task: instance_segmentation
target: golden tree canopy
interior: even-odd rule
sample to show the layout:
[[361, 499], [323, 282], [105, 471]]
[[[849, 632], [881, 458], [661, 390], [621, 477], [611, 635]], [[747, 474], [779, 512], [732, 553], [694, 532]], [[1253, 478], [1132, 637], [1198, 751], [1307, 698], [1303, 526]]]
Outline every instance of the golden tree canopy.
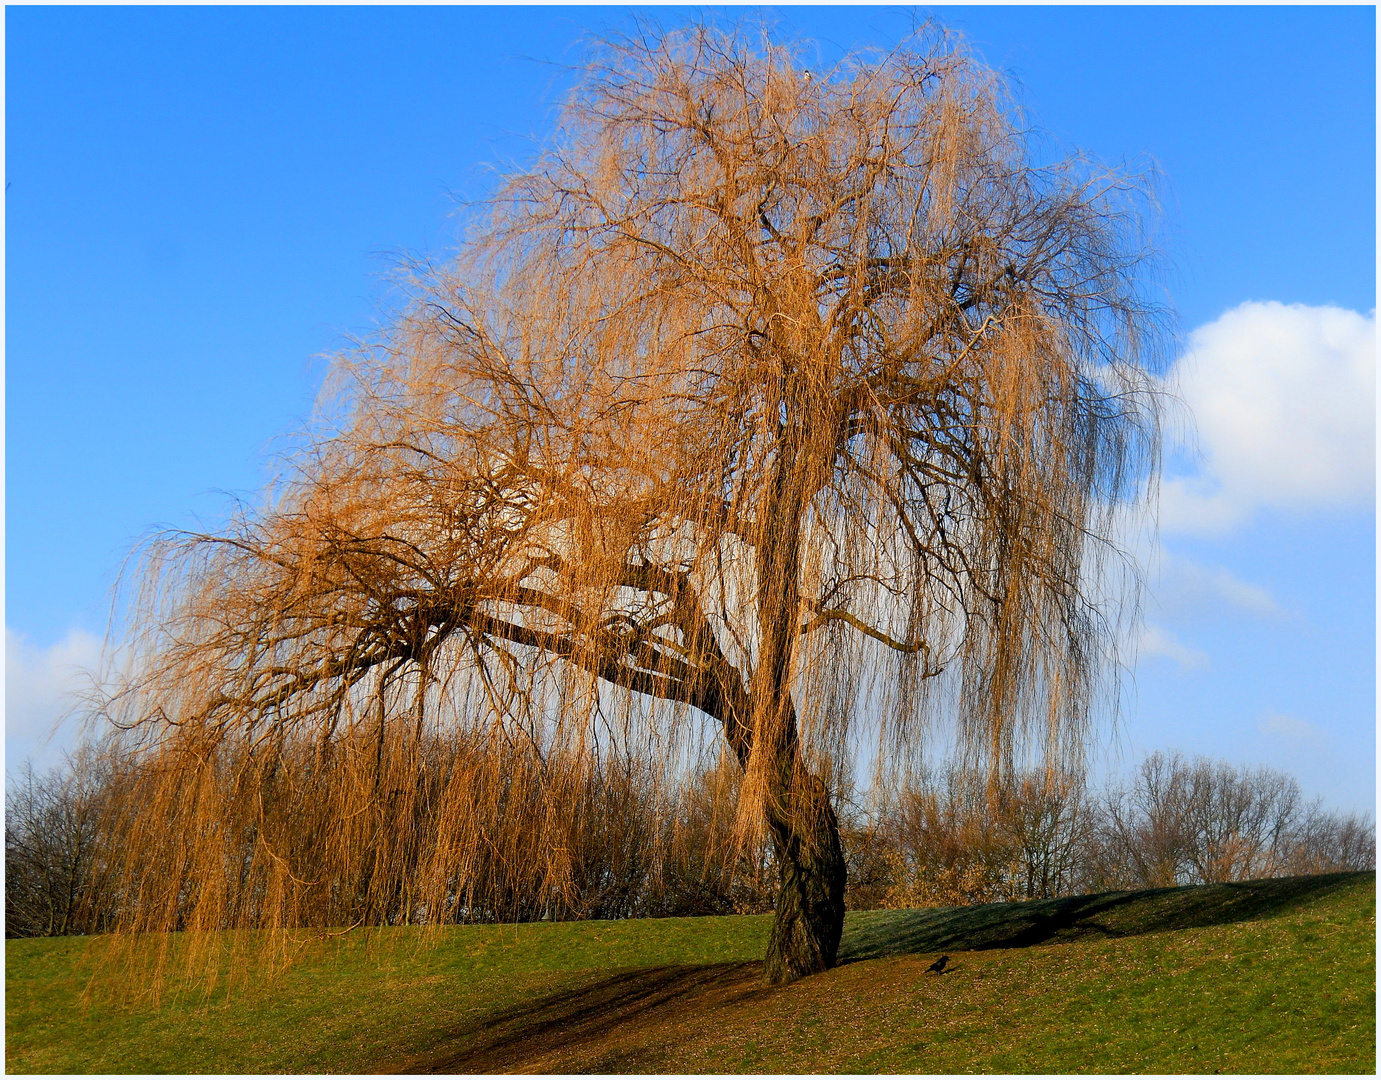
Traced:
[[[1117, 516], [1154, 473], [1156, 424], [1146, 360], [1154, 314], [1140, 298], [1142, 200], [1134, 183], [1072, 161], [1040, 168], [998, 80], [947, 38], [924, 34], [893, 52], [810, 71], [796, 50], [751, 35], [702, 28], [602, 45], [563, 111], [549, 150], [505, 184], [454, 262], [414, 267], [411, 303], [377, 346], [342, 362], [347, 404], [339, 430], [312, 443], [272, 501], [221, 535], [168, 538], [149, 548], [134, 665], [109, 714], [167, 760], [211, 762], [233, 745], [237, 767], [198, 780], [207, 821], [249, 803], [264, 757], [293, 744], [362, 763], [331, 812], [343, 819], [380, 797], [380, 775], [400, 791], [425, 737], [448, 733], [560, 763], [635, 756], [673, 772], [705, 735], [722, 736], [745, 771], [745, 806], [766, 806], [769, 824], [801, 814], [865, 729], [878, 738], [880, 765], [911, 745], [932, 714], [952, 717], [966, 747], [1001, 768], [1029, 733], [1051, 755], [1077, 748], [1124, 609], [1102, 566]], [[479, 786], [456, 796], [448, 835], [430, 838], [430, 918], [454, 909]], [[311, 874], [281, 869], [304, 890]]]

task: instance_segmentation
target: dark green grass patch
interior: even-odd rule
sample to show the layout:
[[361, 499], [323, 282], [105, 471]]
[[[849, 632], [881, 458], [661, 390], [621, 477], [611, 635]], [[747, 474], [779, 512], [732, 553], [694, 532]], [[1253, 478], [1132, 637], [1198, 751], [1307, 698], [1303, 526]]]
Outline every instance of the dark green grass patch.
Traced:
[[[80, 998], [93, 970], [93, 955], [79, 938], [7, 943], [7, 1065], [10, 1072], [652, 1071], [679, 1072], [1374, 1072], [1374, 875], [1341, 875], [958, 909], [850, 914], [840, 968], [784, 988], [766, 989], [758, 982], [769, 919], [756, 917], [463, 927], [436, 932], [431, 947], [420, 947], [417, 930], [383, 930], [310, 945], [298, 962], [276, 978], [258, 975], [207, 996], [194, 988], [168, 993], [159, 1007], [112, 998], [109, 967], [86, 1005]], [[952, 973], [937, 977], [924, 970], [941, 950], [951, 955]]]

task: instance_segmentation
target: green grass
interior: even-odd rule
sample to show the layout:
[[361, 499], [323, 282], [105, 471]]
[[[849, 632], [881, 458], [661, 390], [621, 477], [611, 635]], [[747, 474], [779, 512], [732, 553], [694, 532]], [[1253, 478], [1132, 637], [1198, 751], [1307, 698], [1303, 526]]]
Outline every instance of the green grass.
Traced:
[[[405, 929], [358, 933], [316, 947], [284, 973], [262, 983], [252, 977], [206, 996], [198, 986], [167, 995], [161, 1006], [122, 1002], [101, 991], [88, 1006], [80, 1000], [97, 964], [84, 938], [9, 940], [6, 950], [6, 1065], [9, 1072], [372, 1072], [378, 1060], [410, 1053], [490, 1008], [514, 1005], [608, 966], [641, 968], [674, 963], [693, 964], [755, 959], [765, 947], [769, 918], [759, 917], [474, 926], [442, 931], [432, 947], [419, 946], [419, 933]], [[129, 978], [119, 967], [101, 973], [106, 980]]]
[[[466, 927], [442, 931], [423, 949], [414, 930], [388, 930], [311, 945], [299, 962], [277, 977], [259, 976], [207, 996], [189, 988], [167, 994], [159, 1007], [115, 999], [105, 983], [83, 1004], [95, 957], [81, 938], [7, 942], [6, 1064], [9, 1072], [385, 1072], [389, 1071], [956, 1072], [1371, 1072], [1375, 1071], [1375, 875], [1342, 875], [959, 909], [850, 914], [839, 969], [780, 989], [759, 985], [767, 916]], [[952, 974], [926, 975], [925, 968], [940, 950], [951, 955]], [[102, 981], [131, 969], [100, 968]]]

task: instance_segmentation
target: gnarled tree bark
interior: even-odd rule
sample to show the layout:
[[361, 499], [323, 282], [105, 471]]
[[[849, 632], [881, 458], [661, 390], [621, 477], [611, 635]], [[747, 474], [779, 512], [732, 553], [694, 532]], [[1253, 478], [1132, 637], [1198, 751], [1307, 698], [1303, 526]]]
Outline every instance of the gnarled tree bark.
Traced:
[[[779, 888], [765, 962], [765, 979], [770, 984], [781, 984], [835, 967], [844, 921], [847, 871], [836, 817], [824, 782], [798, 765], [795, 791], [781, 793], [769, 803], [767, 819], [779, 872]], [[779, 799], [789, 799], [797, 804], [790, 812], [781, 813]]]

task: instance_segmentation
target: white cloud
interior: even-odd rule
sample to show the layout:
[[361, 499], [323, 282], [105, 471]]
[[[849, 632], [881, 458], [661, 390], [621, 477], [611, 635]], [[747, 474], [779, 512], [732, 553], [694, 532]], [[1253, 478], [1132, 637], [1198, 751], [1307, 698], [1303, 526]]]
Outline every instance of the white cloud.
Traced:
[[1199, 670], [1209, 667], [1209, 656], [1204, 652], [1186, 645], [1165, 628], [1148, 623], [1143, 628], [1138, 643], [1137, 653], [1139, 658], [1158, 657], [1168, 659], [1174, 662], [1183, 670]]
[[1166, 616], [1207, 616], [1220, 615], [1230, 611], [1242, 612], [1262, 618], [1276, 618], [1284, 614], [1274, 597], [1264, 588], [1241, 579], [1225, 567], [1205, 565], [1184, 557], [1172, 554], [1162, 548], [1159, 553], [1159, 573], [1152, 590], [1156, 605]]
[[59, 725], [76, 703], [76, 696], [90, 685], [83, 672], [95, 669], [99, 660], [101, 641], [83, 630], [73, 630], [62, 640], [46, 648], [33, 645], [20, 634], [6, 627], [5, 726], [7, 767], [13, 770], [27, 757], [34, 760], [36, 767], [46, 766], [60, 758], [66, 738], [71, 736], [70, 725]]
[[1328, 741], [1328, 732], [1301, 718], [1273, 712], [1266, 712], [1257, 723], [1258, 731], [1296, 746], [1320, 747]]
[[1248, 302], [1193, 332], [1186, 354], [1177, 362], [1172, 384], [1191, 412], [1203, 465], [1197, 474], [1167, 477], [1162, 490], [1160, 522], [1166, 531], [1219, 533], [1247, 520], [1259, 508], [1299, 511], [1366, 505], [1375, 492], [1375, 317], [1335, 307]]

